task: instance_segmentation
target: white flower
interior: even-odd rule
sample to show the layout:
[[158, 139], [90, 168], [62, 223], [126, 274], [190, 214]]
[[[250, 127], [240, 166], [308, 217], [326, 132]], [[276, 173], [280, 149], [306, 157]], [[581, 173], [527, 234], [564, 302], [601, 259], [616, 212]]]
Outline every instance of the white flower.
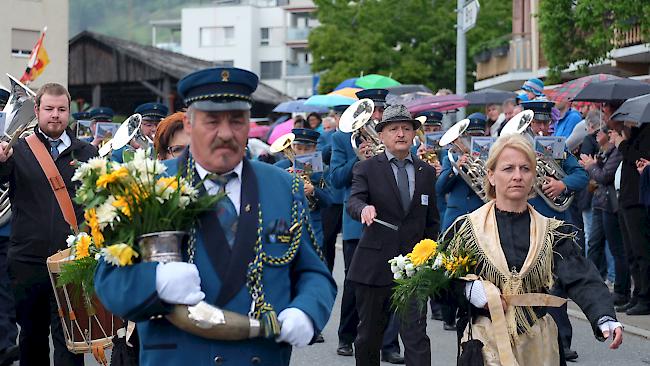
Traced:
[[402, 279], [403, 277], [402, 273], [400, 272], [395, 273], [393, 275], [394, 279]]
[[396, 273], [400, 271], [399, 267], [393, 262], [392, 264], [391, 262], [391, 271], [392, 273]]
[[435, 270], [439, 269], [442, 265], [442, 254], [438, 254], [433, 264], [432, 268]]
[[66, 240], [67, 246], [68, 247], [72, 247], [76, 241], [77, 239], [77, 237], [73, 235], [69, 235]]
[[398, 268], [403, 269], [404, 269], [408, 258], [402, 255], [400, 255], [394, 258], [396, 262], [395, 262]]
[[405, 270], [407, 277], [412, 277], [415, 273], [416, 271], [414, 265], [410, 263], [409, 263], [405, 265]]
[[149, 150], [139, 149], [134, 153], [134, 159], [128, 163], [127, 167], [132, 173], [137, 174], [144, 183], [151, 183], [155, 177], [160, 175], [165, 172], [166, 166], [158, 160], [149, 158], [150, 155]]
[[90, 159], [86, 162], [82, 164], [76, 169], [71, 181], [81, 181], [88, 176], [93, 172], [95, 172], [99, 175], [104, 175], [107, 171], [107, 164], [108, 162], [105, 158], [95, 157]]
[[116, 200], [111, 194], [104, 203], [97, 207], [96, 212], [100, 228], [100, 229], [104, 229], [108, 225], [112, 225], [116, 218], [118, 218], [118, 208], [113, 205]]

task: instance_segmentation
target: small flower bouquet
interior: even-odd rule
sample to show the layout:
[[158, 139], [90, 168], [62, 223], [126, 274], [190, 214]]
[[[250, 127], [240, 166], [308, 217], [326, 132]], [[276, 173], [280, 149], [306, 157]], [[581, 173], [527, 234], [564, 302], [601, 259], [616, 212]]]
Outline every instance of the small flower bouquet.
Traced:
[[396, 284], [391, 299], [393, 306], [400, 312], [404, 313], [414, 298], [419, 307], [424, 308], [429, 298], [437, 295], [448, 287], [451, 279], [462, 277], [473, 270], [477, 263], [471, 253], [453, 253], [449, 251], [439, 251], [439, 245], [436, 241], [429, 239], [424, 239], [415, 245], [412, 251], [405, 256], [400, 255], [388, 261]]
[[67, 241], [70, 252], [70, 261], [62, 265], [62, 269], [57, 285], [74, 284], [80, 286], [87, 302], [94, 292], [93, 277], [100, 257], [110, 264], [117, 266], [131, 265], [138, 259], [140, 252], [137, 243], [138, 237], [145, 234], [166, 231], [189, 231], [198, 215], [214, 206], [220, 196], [199, 196], [197, 188], [179, 174], [175, 176], [167, 177], [163, 176], [167, 167], [161, 162], [150, 158], [145, 150], [138, 150], [123, 163], [112, 162], [104, 158], [94, 158], [78, 166], [72, 180], [82, 182], [73, 200], [84, 207], [84, 223], [81, 229], [87, 231], [69, 237]]

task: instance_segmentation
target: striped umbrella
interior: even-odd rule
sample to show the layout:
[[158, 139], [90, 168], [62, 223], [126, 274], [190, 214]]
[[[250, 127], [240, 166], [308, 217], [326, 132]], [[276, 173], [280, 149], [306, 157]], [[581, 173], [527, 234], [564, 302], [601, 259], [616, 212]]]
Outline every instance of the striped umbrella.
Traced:
[[[557, 88], [549, 90], [545, 90], [545, 93], [549, 99], [557, 102], [563, 100], [573, 100], [579, 92], [592, 82], [598, 82], [616, 79], [621, 79], [617, 76], [608, 74], [595, 74], [568, 81], [564, 83]], [[580, 108], [585, 102], [578, 102], [574, 103], [575, 108]]]

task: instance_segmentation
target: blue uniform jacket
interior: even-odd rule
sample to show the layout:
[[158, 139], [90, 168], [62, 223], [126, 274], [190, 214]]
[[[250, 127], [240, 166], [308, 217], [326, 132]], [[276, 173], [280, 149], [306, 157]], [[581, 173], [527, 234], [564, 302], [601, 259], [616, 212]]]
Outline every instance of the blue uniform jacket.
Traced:
[[567, 138], [569, 137], [577, 124], [583, 119], [581, 114], [576, 110], [572, 108], [569, 108], [563, 117], [558, 121], [553, 134], [555, 136], [561, 136]]
[[[158, 297], [156, 289], [156, 263], [141, 263], [117, 268], [101, 260], [95, 275], [96, 292], [103, 304], [114, 314], [137, 322], [140, 340], [140, 365], [215, 365], [215, 357], [220, 357], [223, 365], [289, 365], [291, 345], [260, 338], [236, 342], [204, 339], [182, 331], [169, 323], [165, 318], [150, 319], [154, 316], [167, 313], [170, 307]], [[290, 225], [292, 200], [291, 175], [268, 164], [245, 160], [242, 175], [242, 196], [238, 230], [232, 252], [225, 241], [214, 211], [203, 215], [196, 243], [195, 263], [200, 273], [202, 290], [206, 295], [205, 301], [241, 314], [247, 314], [253, 301], [246, 285], [246, 273], [248, 265], [254, 256], [253, 246], [257, 238], [256, 228], [258, 220], [257, 201], [262, 209], [263, 233], [263, 249], [269, 256], [280, 257], [286, 252], [288, 244], [268, 241], [268, 234], [273, 233], [274, 224], [283, 219]], [[313, 249], [307, 235], [303, 233], [302, 242], [294, 260], [290, 264], [279, 266], [264, 266], [263, 281], [266, 300], [271, 303], [278, 314], [284, 309], [291, 307], [299, 308], [312, 320], [316, 335], [322, 330], [329, 318], [336, 294], [336, 285], [327, 268]], [[185, 158], [166, 161], [169, 175], [175, 174], [177, 164], [184, 170]]]
[[441, 226], [440, 232], [444, 232], [459, 216], [470, 213], [480, 207], [484, 204], [483, 200], [471, 189], [459, 175], [455, 174], [446, 152], [444, 152], [442, 162], [442, 172], [436, 183], [436, 189], [437, 195], [448, 195], [446, 207]]
[[[446, 194], [441, 192], [436, 188], [436, 203], [440, 219], [443, 219], [447, 207], [447, 203]], [[421, 143], [418, 138], [418, 140], [411, 149], [411, 153], [417, 157], [417, 151]], [[446, 156], [448, 150], [443, 150], [439, 152], [439, 156]], [[436, 180], [441, 179], [438, 176]]]
[[333, 188], [344, 189], [342, 231], [343, 240], [358, 240], [361, 236], [363, 229], [361, 222], [353, 219], [348, 213], [346, 207], [347, 201], [350, 195], [350, 190], [352, 182], [352, 169], [355, 163], [359, 160], [353, 149], [350, 141], [351, 133], [345, 133], [338, 131], [332, 135], [332, 155], [330, 163], [329, 183]]
[[[571, 153], [567, 152], [567, 158], [561, 161], [561, 167], [567, 175], [562, 181], [566, 186], [566, 189], [572, 192], [577, 192], [583, 190], [587, 185], [589, 181], [589, 176], [585, 169], [579, 164], [577, 159]], [[560, 212], [553, 209], [539, 196], [536, 196], [529, 200], [529, 202], [538, 212], [544, 216], [566, 221], [568, 217], [567, 215], [568, 211]]]
[[[331, 164], [332, 146], [332, 136], [337, 131], [324, 131], [320, 136], [318, 140], [317, 149], [322, 152], [323, 162], [329, 166]], [[344, 201], [345, 195], [345, 190], [340, 188], [336, 188], [329, 184], [328, 185], [328, 189], [332, 197], [332, 204], [338, 204], [342, 205]], [[325, 178], [328, 183], [330, 182], [330, 176], [331, 169], [328, 168], [326, 172], [325, 171], [326, 176]]]
[[[332, 203], [332, 196], [328, 189], [320, 188], [319, 183], [324, 174], [323, 172], [315, 172], [310, 175], [310, 179], [314, 187], [314, 196], [316, 200], [316, 205], [314, 209], [309, 211], [312, 227], [318, 243], [322, 247], [324, 238], [323, 237], [323, 229], [321, 208], [329, 207]], [[275, 163], [274, 165], [285, 170], [291, 166], [291, 162], [286, 158]]]

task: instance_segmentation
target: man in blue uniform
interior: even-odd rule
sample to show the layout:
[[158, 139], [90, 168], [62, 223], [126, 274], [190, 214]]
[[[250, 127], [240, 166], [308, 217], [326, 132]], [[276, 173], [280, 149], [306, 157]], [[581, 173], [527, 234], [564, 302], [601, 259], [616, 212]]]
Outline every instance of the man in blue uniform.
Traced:
[[[318, 244], [323, 250], [323, 233], [322, 210], [330, 205], [332, 200], [331, 195], [325, 187], [321, 184], [325, 172], [310, 172], [309, 177], [311, 181], [304, 184], [304, 193], [308, 201], [311, 224]], [[311, 129], [300, 128], [290, 131], [296, 136], [290, 148], [292, 149], [296, 156], [312, 153], [316, 151], [316, 146], [320, 133]], [[283, 159], [274, 164], [285, 170], [292, 168], [292, 162], [288, 159]]]
[[123, 147], [112, 151], [112, 160], [121, 163], [123, 162], [123, 155], [125, 150], [130, 149], [148, 148], [149, 147], [153, 148], [153, 139], [159, 122], [168, 115], [168, 108], [163, 104], [152, 102], [139, 105], [135, 110], [134, 113], [142, 115], [142, 119], [140, 127], [140, 132], [145, 138], [149, 140], [149, 146], [141, 146], [139, 142], [133, 140], [129, 142], [129, 145]]
[[[562, 194], [570, 194], [583, 190], [589, 182], [589, 175], [570, 152], [565, 151], [566, 158], [558, 162], [567, 175], [560, 180], [548, 176], [542, 188], [547, 197], [554, 199]], [[546, 100], [535, 100], [522, 103], [523, 107], [534, 112], [534, 118], [530, 126], [535, 135], [549, 135], [549, 128], [551, 120], [551, 113], [554, 103]], [[564, 355], [567, 360], [574, 360], [579, 357], [576, 351], [570, 349], [572, 338], [572, 327], [567, 314], [567, 308], [566, 304], [558, 308], [547, 308], [557, 324], [560, 339], [564, 348]], [[569, 219], [565, 211], [559, 211], [551, 207], [538, 195], [528, 201], [542, 215], [565, 221]], [[554, 295], [566, 297], [566, 295], [558, 284], [551, 291]]]
[[[195, 182], [207, 177], [201, 190], [207, 194], [215, 194], [222, 190], [226, 195], [218, 205], [221, 209], [203, 214], [196, 234], [194, 263], [174, 262], [165, 264], [153, 263], [138, 263], [130, 266], [116, 267], [101, 261], [95, 276], [97, 294], [108, 309], [117, 315], [137, 322], [140, 339], [140, 365], [289, 365], [291, 347], [307, 346], [324, 327], [329, 317], [336, 293], [335, 284], [327, 268], [318, 256], [303, 228], [288, 230], [294, 223], [291, 216], [293, 203], [306, 207], [301, 185], [293, 193], [291, 175], [279, 168], [245, 158], [252, 94], [258, 85], [258, 76], [248, 71], [236, 68], [210, 68], [190, 74], [178, 82], [178, 93], [188, 106], [184, 125], [191, 138], [190, 147], [181, 157], [166, 162], [171, 176], [177, 171], [188, 172]], [[241, 341], [223, 341], [199, 337], [182, 331], [164, 318], [172, 304], [194, 305], [202, 299], [221, 308], [245, 315], [251, 311], [276, 312], [281, 326], [280, 335], [275, 339], [258, 338]], [[261, 280], [262, 290], [254, 289], [255, 299], [266, 299], [263, 308], [255, 302], [246, 284], [250, 274], [247, 270], [259, 249], [267, 256], [283, 257], [296, 230], [303, 230], [300, 243], [293, 259], [262, 267]], [[261, 233], [254, 229], [261, 224]]]
[[[330, 205], [322, 210], [323, 234], [323, 242], [324, 254], [331, 273], [333, 270], [336, 250], [335, 248], [337, 237], [342, 230], [343, 205], [345, 190], [340, 188], [336, 188], [329, 184], [328, 189], [331, 195], [332, 201]], [[331, 164], [332, 146], [332, 135], [338, 131], [334, 130], [324, 131], [318, 139], [317, 149], [323, 153], [323, 162], [329, 166]], [[342, 113], [347, 109], [348, 105], [339, 105], [333, 107], [335, 126], [338, 126], [338, 121]], [[330, 181], [329, 175], [331, 170], [329, 167], [325, 176], [326, 182]]]
[[92, 136], [89, 140], [85, 141], [90, 143], [96, 147], [100, 146], [102, 142], [102, 137], [96, 137], [96, 126], [98, 122], [113, 122], [114, 113], [112, 109], [108, 107], [103, 107], [101, 106], [90, 109], [87, 116], [91, 120], [90, 128]]
[[[482, 206], [484, 202], [457, 173], [455, 169], [451, 164], [448, 155], [442, 157], [442, 171], [436, 183], [436, 190], [438, 195], [448, 195], [446, 208], [441, 227], [441, 232], [443, 232], [460, 216], [471, 212]], [[486, 136], [486, 118], [484, 114], [480, 113], [474, 113], [467, 117], [471, 121], [465, 133], [468, 136]], [[466, 162], [469, 151], [469, 142], [467, 142], [467, 149], [461, 157], [454, 157], [460, 167]]]

